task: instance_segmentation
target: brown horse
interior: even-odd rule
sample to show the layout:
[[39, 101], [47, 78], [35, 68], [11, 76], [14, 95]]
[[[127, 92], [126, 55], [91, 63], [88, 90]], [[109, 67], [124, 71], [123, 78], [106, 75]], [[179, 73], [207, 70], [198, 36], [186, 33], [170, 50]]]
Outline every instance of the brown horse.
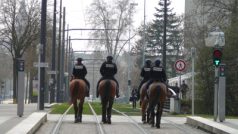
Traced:
[[140, 93], [140, 101], [141, 107], [142, 121], [144, 123], [148, 123], [149, 119], [149, 114], [147, 110], [148, 104], [147, 91], [146, 86], [147, 82], [145, 83], [141, 86]]
[[167, 89], [166, 85], [160, 82], [154, 82], [149, 86], [148, 93], [149, 98], [148, 102], [149, 100], [149, 105], [148, 110], [150, 114], [150, 122], [153, 128], [155, 123], [154, 117], [155, 119], [155, 108], [157, 105], [156, 116], [156, 127], [159, 128], [160, 128], [161, 117], [162, 115], [164, 103], [166, 99], [167, 95]]
[[104, 79], [106, 80], [102, 80], [99, 84], [99, 94], [101, 98], [102, 110], [102, 122], [105, 123], [111, 124], [111, 115], [112, 107], [113, 105], [116, 92], [116, 82], [112, 80], [108, 79]]
[[[73, 103], [75, 115], [75, 123], [80, 122], [82, 122], [82, 114], [84, 101], [87, 89], [87, 86], [84, 80], [79, 79], [75, 79], [71, 81], [70, 82], [70, 91], [71, 99], [71, 103]], [[77, 103], [77, 99], [78, 100], [80, 101], [78, 105]]]

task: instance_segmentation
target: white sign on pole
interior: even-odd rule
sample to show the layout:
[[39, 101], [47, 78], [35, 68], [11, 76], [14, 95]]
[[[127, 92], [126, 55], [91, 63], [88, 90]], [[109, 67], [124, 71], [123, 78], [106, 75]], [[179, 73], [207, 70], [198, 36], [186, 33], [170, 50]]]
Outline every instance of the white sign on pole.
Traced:
[[209, 47], [215, 47], [213, 46], [222, 47], [225, 45], [225, 39], [224, 32], [211, 32], [207, 35], [209, 36], [205, 39], [205, 45]]
[[38, 62], [34, 62], [33, 65], [35, 67], [46, 67], [47, 68], [49, 66], [48, 63], [44, 62], [43, 64], [43, 62], [39, 64]]
[[53, 71], [49, 70], [51, 71], [47, 71], [47, 74], [57, 74], [57, 71]]

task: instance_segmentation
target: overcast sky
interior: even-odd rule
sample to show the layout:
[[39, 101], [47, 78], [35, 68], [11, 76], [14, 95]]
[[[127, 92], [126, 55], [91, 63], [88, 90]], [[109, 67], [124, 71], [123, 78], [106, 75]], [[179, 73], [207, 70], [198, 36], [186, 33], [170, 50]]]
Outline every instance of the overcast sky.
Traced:
[[[69, 28], [90, 28], [86, 23], [85, 19], [86, 15], [85, 17], [86, 8], [89, 7], [90, 3], [94, 0], [63, 0], [63, 6], [66, 7], [66, 24], [70, 25], [69, 26]], [[136, 14], [133, 19], [134, 19], [134, 27], [135, 27], [141, 24], [142, 21], [143, 23], [144, 17], [144, 0], [134, 0], [138, 5], [136, 8]], [[153, 14], [155, 13], [155, 7], [158, 7], [158, 4], [159, 0], [146, 0], [146, 22], [150, 21], [154, 18]], [[171, 0], [172, 2], [171, 7], [173, 7], [175, 12], [178, 14], [180, 14], [184, 13], [184, 10], [185, 0]], [[74, 50], [78, 49], [77, 50], [86, 48], [87, 41], [74, 41], [75, 42], [72, 42]], [[70, 32], [71, 37], [74, 38], [80, 38], [85, 35], [81, 32]], [[85, 44], [84, 46], [80, 45], [78, 44]], [[114, 1], [112, 0], [106, 0], [109, 1]], [[59, 1], [57, 4], [59, 5]]]

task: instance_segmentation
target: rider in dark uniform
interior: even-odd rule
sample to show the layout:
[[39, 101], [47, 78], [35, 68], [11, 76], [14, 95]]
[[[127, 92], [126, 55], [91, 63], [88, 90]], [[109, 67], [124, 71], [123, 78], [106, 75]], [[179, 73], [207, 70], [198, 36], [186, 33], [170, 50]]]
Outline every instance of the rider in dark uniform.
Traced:
[[138, 88], [137, 95], [137, 99], [141, 98], [140, 97], [140, 90], [142, 85], [150, 79], [151, 71], [151, 60], [147, 59], [145, 62], [145, 64], [143, 68], [141, 70], [141, 74], [140, 75], [143, 79], [140, 84]]
[[155, 59], [154, 65], [151, 69], [151, 78], [147, 84], [146, 88], [148, 89], [151, 83], [155, 82], [153, 81], [158, 81], [163, 83], [166, 84], [167, 78], [164, 68], [160, 66], [160, 61], [158, 58], [156, 61]]
[[88, 90], [86, 96], [89, 97], [90, 86], [90, 82], [89, 84], [88, 79], [87, 81], [85, 77], [87, 74], [87, 70], [85, 66], [85, 65], [82, 64], [82, 60], [84, 59], [80, 58], [77, 58], [77, 62], [74, 67], [73, 70], [73, 74], [72, 72], [73, 76], [73, 79], [81, 79], [85, 81], [88, 87]]
[[118, 99], [119, 95], [119, 86], [118, 82], [114, 77], [114, 76], [117, 72], [117, 67], [115, 63], [113, 63], [113, 57], [111, 56], [107, 56], [107, 61], [106, 61], [101, 65], [100, 72], [102, 76], [102, 78], [98, 81], [97, 86], [97, 96], [96, 94], [97, 98], [99, 95], [98, 88], [100, 81], [104, 80], [105, 79], [111, 79], [115, 81], [117, 85], [116, 92], [116, 96]]

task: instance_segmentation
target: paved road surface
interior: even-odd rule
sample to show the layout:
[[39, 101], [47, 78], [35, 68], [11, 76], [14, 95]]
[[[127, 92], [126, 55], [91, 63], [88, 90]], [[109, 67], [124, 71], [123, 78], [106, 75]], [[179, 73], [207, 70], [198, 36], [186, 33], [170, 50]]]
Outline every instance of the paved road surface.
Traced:
[[[132, 119], [139, 123], [139, 125], [143, 127], [148, 134], [159, 134], [157, 133], [164, 134], [192, 134], [190, 133], [197, 134], [207, 134], [207, 133], [195, 128], [185, 124], [187, 118], [183, 117], [163, 117], [162, 120], [161, 129], [151, 128], [151, 126], [147, 124], [142, 124], [140, 116], [133, 116]], [[74, 116], [72, 115], [67, 115], [64, 121], [60, 130], [60, 134], [98, 134], [98, 130], [93, 116], [89, 115], [83, 115], [83, 119], [82, 123], [76, 123], [78, 124], [73, 123]], [[110, 125], [106, 124], [102, 126], [105, 130], [107, 134], [142, 134], [142, 132], [130, 122], [132, 121], [126, 118], [126, 117], [114, 115], [113, 117], [112, 115], [112, 124]], [[40, 128], [36, 134], [49, 134], [52, 132], [53, 128], [56, 124], [56, 122], [59, 118], [61, 116], [57, 115], [54, 115], [48, 114], [48, 118], [47, 116], [48, 121]], [[101, 116], [98, 116], [99, 119], [101, 119]]]

